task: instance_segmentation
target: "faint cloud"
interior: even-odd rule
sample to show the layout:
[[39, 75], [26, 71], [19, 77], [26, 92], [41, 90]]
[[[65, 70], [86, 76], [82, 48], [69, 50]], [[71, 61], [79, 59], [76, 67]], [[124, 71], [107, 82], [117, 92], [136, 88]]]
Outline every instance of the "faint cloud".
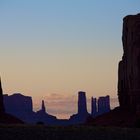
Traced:
[[[48, 94], [44, 97], [43, 101], [44, 99], [46, 107], [47, 112], [58, 117], [59, 118], [69, 118], [71, 115], [76, 113], [77, 111], [78, 96], [76, 95], [69, 95], [65, 94], [51, 93], [52, 94]], [[118, 99], [116, 98], [112, 98], [110, 99], [111, 105], [111, 109], [112, 109], [117, 106], [118, 106]], [[92, 111], [90, 111], [91, 109], [91, 98], [87, 97], [87, 105], [89, 113]], [[35, 110], [38, 110], [40, 108], [37, 103], [35, 106]]]

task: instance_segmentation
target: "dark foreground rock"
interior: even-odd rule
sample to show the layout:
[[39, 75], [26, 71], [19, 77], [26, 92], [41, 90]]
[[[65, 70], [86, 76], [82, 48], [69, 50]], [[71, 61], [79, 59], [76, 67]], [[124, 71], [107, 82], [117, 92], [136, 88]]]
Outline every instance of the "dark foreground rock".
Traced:
[[118, 94], [120, 105], [121, 108], [135, 113], [136, 112], [140, 112], [140, 14], [136, 14], [138, 15], [130, 15], [125, 17], [123, 21], [123, 33], [122, 38], [123, 48], [123, 52], [122, 62], [121, 60], [119, 64], [118, 79]]
[[22, 123], [24, 122], [19, 119], [11, 115], [6, 113], [5, 110], [5, 108], [3, 100], [3, 91], [1, 81], [1, 77], [0, 79], [0, 124], [24, 124]]
[[118, 107], [113, 110], [109, 112], [99, 116], [94, 119], [93, 118], [89, 118], [87, 121], [87, 124], [90, 125], [99, 126], [118, 127], [132, 127], [130, 128], [140, 127], [140, 116], [139, 114], [135, 114], [126, 110], [127, 111], [120, 109], [122, 108]]
[[13, 116], [9, 114], [5, 113], [4, 113], [0, 115], [0, 124], [24, 124], [24, 122], [16, 117]]

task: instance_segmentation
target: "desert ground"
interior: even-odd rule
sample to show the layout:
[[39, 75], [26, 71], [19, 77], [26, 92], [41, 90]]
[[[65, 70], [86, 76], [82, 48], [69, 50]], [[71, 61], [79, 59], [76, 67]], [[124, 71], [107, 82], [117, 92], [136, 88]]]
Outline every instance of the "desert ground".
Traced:
[[0, 125], [0, 140], [140, 140], [140, 129], [138, 128], [124, 128], [110, 127], [106, 127], [86, 126], [73, 126], [63, 127], [53, 126], [35, 125]]

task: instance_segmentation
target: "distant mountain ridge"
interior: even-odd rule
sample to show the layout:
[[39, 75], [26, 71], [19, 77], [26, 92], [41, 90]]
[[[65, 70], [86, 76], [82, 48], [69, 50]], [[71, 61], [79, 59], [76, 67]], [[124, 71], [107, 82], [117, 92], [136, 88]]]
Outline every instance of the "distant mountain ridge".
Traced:
[[[87, 118], [90, 117], [95, 117], [99, 115], [103, 114], [110, 111], [110, 103], [109, 96], [104, 97], [100, 97], [98, 100], [100, 105], [100, 107], [97, 113], [96, 114], [88, 113], [87, 108], [86, 92], [80, 91], [78, 93], [78, 111], [76, 114], [70, 115], [72, 116], [68, 119], [58, 119], [54, 116], [50, 114], [46, 111], [46, 108], [44, 100], [42, 100], [42, 102], [41, 109], [38, 111], [33, 111], [33, 106], [32, 97], [28, 96], [25, 96], [20, 93], [16, 93], [12, 95], [7, 95], [7, 94], [3, 96], [4, 100], [5, 109], [7, 113], [11, 114], [19, 118], [25, 122], [28, 123], [36, 123], [41, 122], [50, 125], [65, 125], [76, 124], [80, 124], [86, 122]], [[106, 107], [106, 102], [109, 105], [107, 106]], [[100, 114], [98, 113], [99, 111], [100, 113]], [[100, 100], [101, 99], [103, 100]], [[59, 113], [59, 110], [58, 111]]]

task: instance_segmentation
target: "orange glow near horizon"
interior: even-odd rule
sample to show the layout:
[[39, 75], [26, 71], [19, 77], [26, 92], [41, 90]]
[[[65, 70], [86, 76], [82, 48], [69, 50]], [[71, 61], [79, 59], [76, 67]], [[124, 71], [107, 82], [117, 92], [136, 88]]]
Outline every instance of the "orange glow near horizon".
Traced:
[[[39, 104], [42, 99], [50, 103], [46, 105], [51, 107], [49, 108], [53, 109], [54, 97], [48, 100], [52, 94], [58, 94], [64, 101], [67, 95], [69, 97], [74, 96], [76, 101], [77, 93], [80, 90], [87, 92], [87, 98], [109, 95], [113, 98], [117, 98], [117, 85], [118, 63], [121, 59], [123, 51], [121, 41], [123, 17], [130, 14], [135, 14], [139, 12], [140, 1], [134, 1], [120, 0], [114, 1], [110, 0], [106, 1], [96, 0], [89, 0], [88, 2], [85, 0], [67, 0], [42, 1], [28, 0], [18, 1], [4, 0], [0, 2], [0, 18], [1, 16], [0, 29], [1, 32], [0, 37], [0, 75], [2, 79], [3, 90], [5, 94], [12, 94], [18, 92], [28, 96], [32, 96], [34, 100], [34, 105]], [[63, 104], [59, 109], [59, 117], [63, 116], [66, 117], [62, 112]], [[68, 114], [74, 113], [76, 109], [69, 112]], [[56, 113], [57, 108], [53, 113]]]

